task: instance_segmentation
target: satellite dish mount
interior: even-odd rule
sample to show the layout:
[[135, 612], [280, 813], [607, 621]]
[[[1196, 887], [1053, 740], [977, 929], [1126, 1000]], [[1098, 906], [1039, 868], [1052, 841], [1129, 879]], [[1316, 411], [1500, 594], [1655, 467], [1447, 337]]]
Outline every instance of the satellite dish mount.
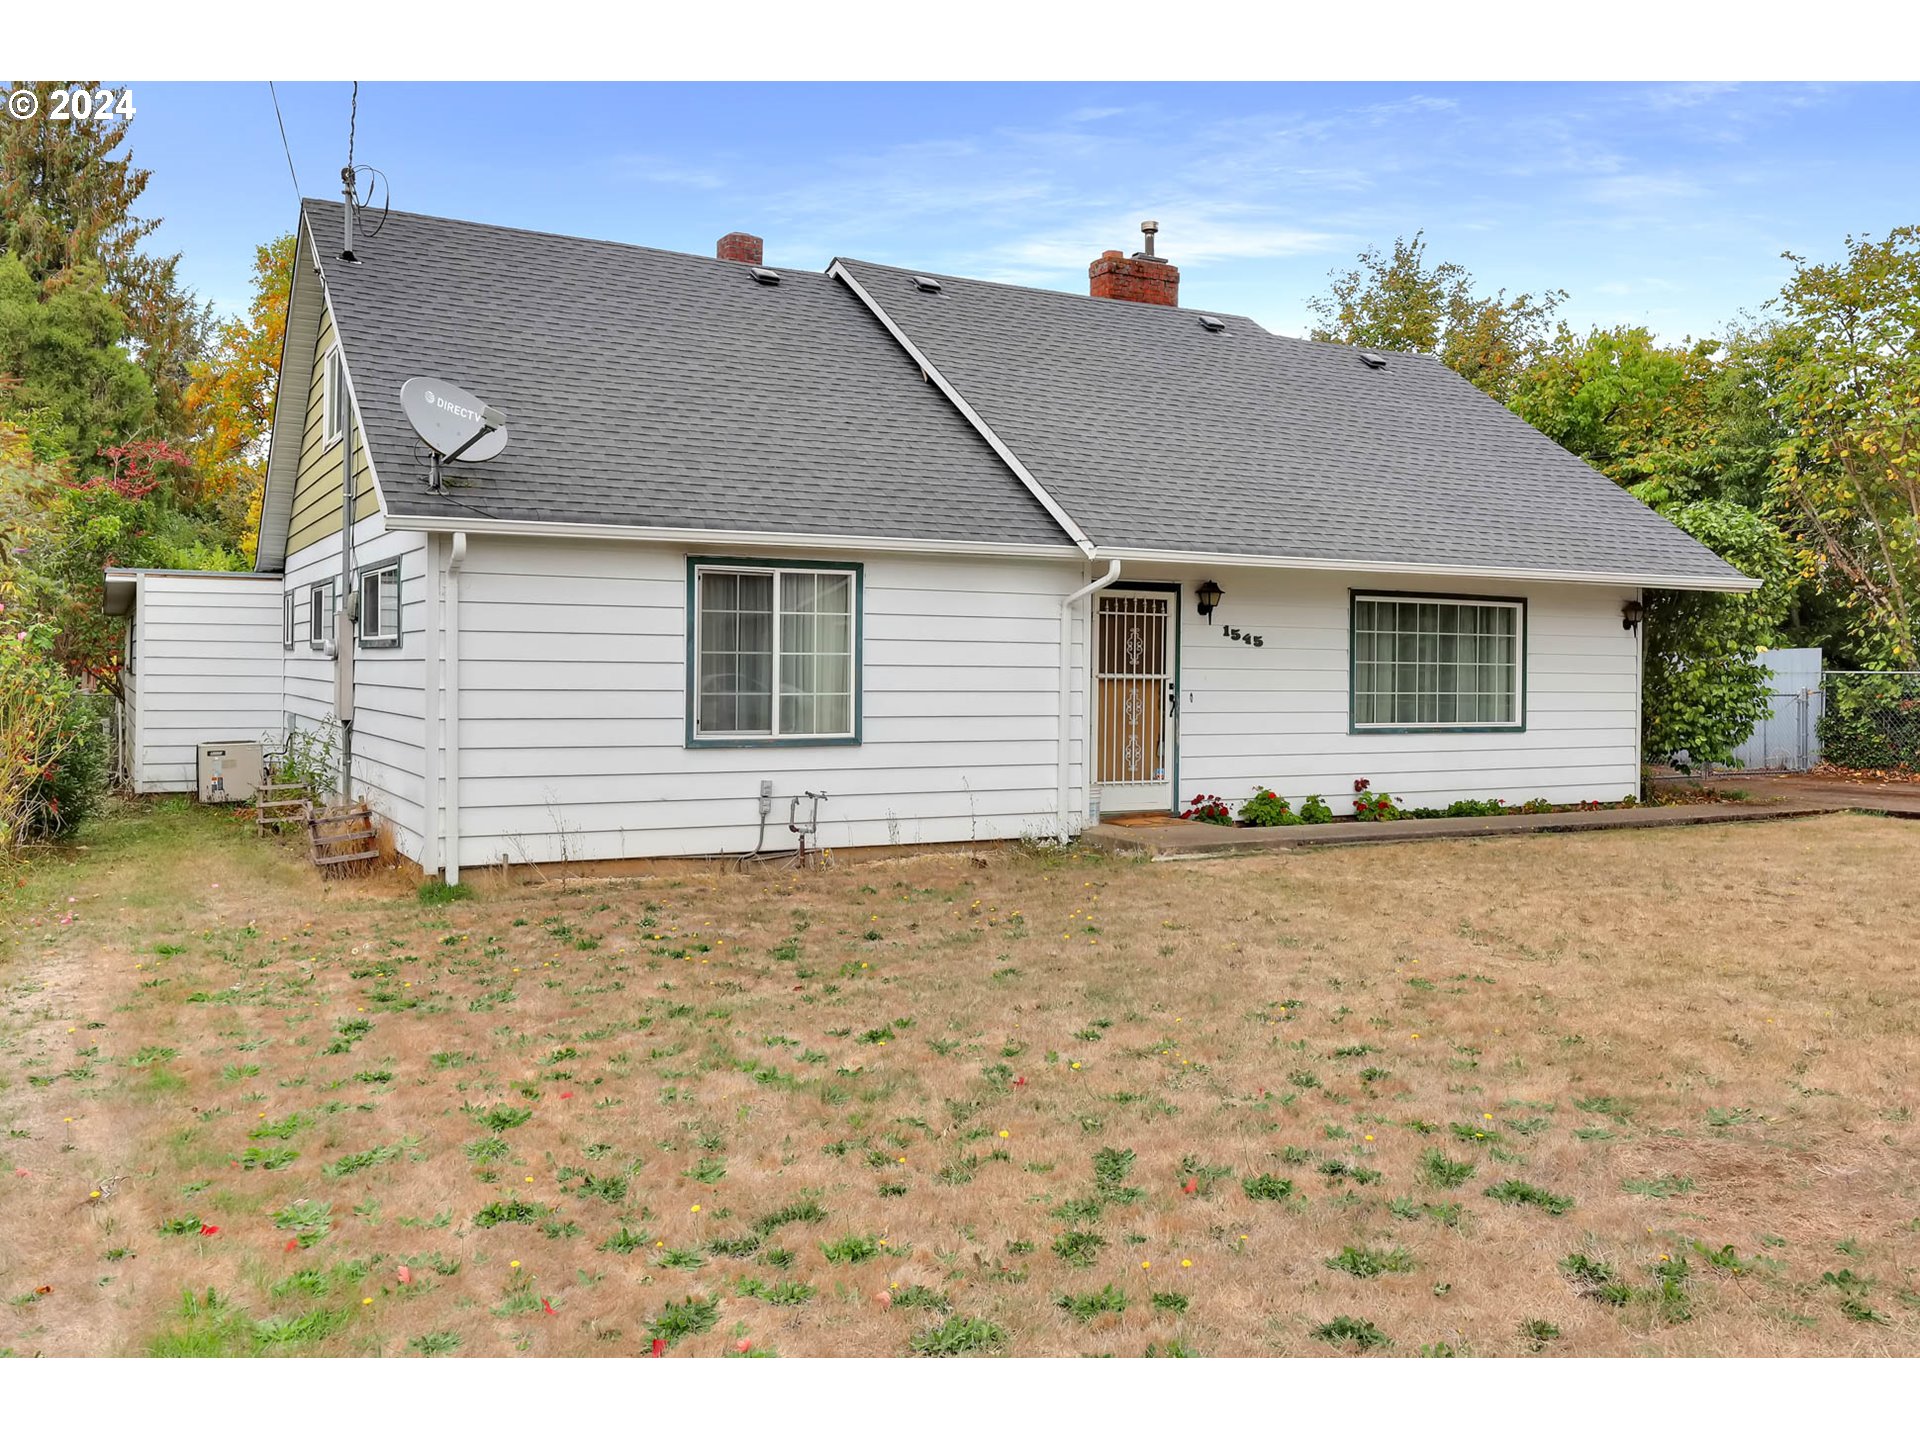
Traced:
[[401, 403], [411, 425], [433, 454], [428, 486], [437, 493], [443, 489], [445, 464], [461, 459], [473, 464], [494, 458], [504, 449], [508, 439], [506, 416], [459, 386], [416, 375], [401, 386]]

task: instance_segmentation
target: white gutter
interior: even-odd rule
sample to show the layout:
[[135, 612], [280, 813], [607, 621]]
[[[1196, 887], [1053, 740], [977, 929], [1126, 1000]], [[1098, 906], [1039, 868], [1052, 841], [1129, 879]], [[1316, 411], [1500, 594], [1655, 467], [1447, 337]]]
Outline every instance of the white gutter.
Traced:
[[1096, 548], [1091, 540], [956, 388], [939, 371], [932, 362], [909, 338], [904, 331], [837, 258], [826, 272], [845, 284], [882, 324], [913, 360], [930, 382], [939, 388], [1082, 551], [1091, 558]]
[[[1075, 607], [1080, 600], [1113, 584], [1121, 573], [1121, 560], [1110, 560], [1106, 574], [1064, 597], [1060, 606], [1060, 626], [1058, 766], [1056, 816], [1058, 841], [1064, 845], [1072, 839], [1069, 817], [1071, 742], [1072, 625]], [[1089, 754], [1086, 758], [1084, 781], [1090, 797], [1092, 787], [1092, 758]], [[1093, 642], [1091, 624], [1088, 630], [1089, 654]]]
[[467, 549], [467, 534], [456, 531], [452, 537], [447, 567], [444, 658], [444, 760], [441, 768], [445, 814], [444, 879], [449, 886], [459, 883], [460, 800], [459, 793], [460, 763], [459, 708], [460, 690], [459, 647], [459, 584]]
[[463, 532], [569, 539], [592, 539], [759, 548], [790, 551], [797, 549], [1042, 559], [1085, 558], [1199, 566], [1223, 566], [1543, 583], [1585, 584], [1739, 593], [1757, 590], [1759, 583], [1739, 574], [1728, 578], [1445, 565], [1428, 563], [1169, 550], [1101, 545], [1087, 551], [1073, 545], [901, 538], [815, 533], [743, 531], [536, 520], [386, 515], [389, 530], [436, 534]]
[[1102, 545], [1094, 553], [1094, 558], [1202, 566], [1229, 565], [1257, 568], [1333, 571], [1357, 574], [1380, 574], [1618, 586], [1735, 593], [1745, 593], [1760, 589], [1761, 582], [1733, 571], [1728, 577], [1679, 576], [1648, 573], [1555, 570], [1451, 565], [1428, 563], [1191, 551], [1170, 551]]
[[388, 530], [450, 534], [458, 532], [569, 539], [598, 539], [640, 542], [767, 548], [788, 551], [799, 549], [1042, 559], [1083, 559], [1085, 553], [1074, 545], [925, 539], [798, 532], [774, 532], [643, 526], [601, 523], [460, 517], [387, 515]]

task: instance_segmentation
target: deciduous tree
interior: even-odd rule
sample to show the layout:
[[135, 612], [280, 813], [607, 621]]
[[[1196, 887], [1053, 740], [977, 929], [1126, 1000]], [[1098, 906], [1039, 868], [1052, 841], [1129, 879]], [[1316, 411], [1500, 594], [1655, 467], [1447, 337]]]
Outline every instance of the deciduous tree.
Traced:
[[186, 412], [193, 429], [188, 448], [199, 492], [219, 508], [229, 534], [234, 535], [250, 558], [257, 537], [258, 513], [275, 388], [284, 344], [289, 290], [295, 245], [292, 233], [256, 247], [252, 296], [247, 313], [218, 327], [209, 355], [195, 363], [186, 396]]
[[1920, 309], [1920, 226], [1903, 226], [1881, 241], [1849, 236], [1843, 260], [1818, 264], [1788, 253], [1795, 272], [1770, 308], [1778, 323], [1772, 337], [1774, 402], [1790, 432], [1776, 451], [1774, 474], [1778, 495], [1798, 541], [1798, 556], [1804, 575], [1842, 599], [1856, 634], [1872, 659], [1905, 667], [1920, 661]]
[[1561, 289], [1509, 298], [1504, 290], [1488, 295], [1477, 294], [1473, 275], [1454, 261], [1427, 264], [1423, 231], [1410, 239], [1396, 238], [1390, 257], [1372, 246], [1361, 253], [1354, 269], [1330, 272], [1328, 293], [1308, 301], [1319, 322], [1310, 333], [1317, 340], [1434, 354], [1485, 392], [1506, 401], [1520, 375], [1549, 338], [1552, 315], [1567, 294]]

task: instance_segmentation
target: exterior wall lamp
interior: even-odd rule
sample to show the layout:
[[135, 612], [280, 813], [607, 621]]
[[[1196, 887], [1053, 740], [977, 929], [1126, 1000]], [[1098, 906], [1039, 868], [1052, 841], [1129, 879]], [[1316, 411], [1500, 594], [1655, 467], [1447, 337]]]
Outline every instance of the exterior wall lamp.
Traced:
[[1224, 597], [1224, 593], [1217, 583], [1210, 579], [1198, 585], [1195, 594], [1198, 613], [1211, 624], [1211, 616]]
[[1622, 629], [1637, 633], [1644, 617], [1644, 606], [1638, 598], [1627, 600], [1622, 607]]

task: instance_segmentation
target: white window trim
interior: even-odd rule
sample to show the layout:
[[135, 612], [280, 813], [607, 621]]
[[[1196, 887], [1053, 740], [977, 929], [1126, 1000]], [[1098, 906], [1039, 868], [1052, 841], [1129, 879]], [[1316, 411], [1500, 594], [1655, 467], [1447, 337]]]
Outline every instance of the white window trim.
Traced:
[[341, 420], [345, 399], [344, 393], [336, 395], [336, 388], [344, 391], [344, 386], [336, 386], [336, 369], [340, 363], [340, 348], [337, 342], [328, 348], [322, 360], [323, 400], [323, 445], [331, 445], [342, 439], [343, 427]]
[[308, 585], [308, 647], [316, 652], [330, 649], [333, 637], [328, 632], [328, 624], [335, 609], [335, 579], [331, 578]]
[[1527, 729], [1528, 618], [1526, 601], [1518, 599], [1449, 594], [1353, 591], [1349, 596], [1350, 646], [1357, 646], [1358, 631], [1353, 615], [1360, 602], [1442, 604], [1490, 609], [1506, 609], [1515, 612], [1514, 719], [1494, 721], [1361, 722], [1356, 718], [1359, 693], [1357, 655], [1350, 655], [1349, 726], [1351, 733], [1447, 732], [1460, 733], [1487, 732], [1523, 732]]
[[290, 588], [283, 592], [283, 650], [290, 651], [295, 648], [296, 630], [296, 592]]
[[[365, 649], [398, 648], [401, 643], [400, 561], [396, 558], [365, 567], [358, 572], [356, 592], [359, 598], [358, 646]], [[369, 628], [367, 593], [369, 579], [389, 573], [394, 577], [394, 611], [391, 630]], [[374, 610], [378, 611], [378, 587], [376, 582]]]
[[[769, 563], [696, 562], [692, 568], [688, 617], [692, 678], [689, 694], [688, 737], [694, 744], [743, 745], [832, 743], [858, 744], [861, 736], [862, 630], [863, 569], [859, 567]], [[740, 574], [767, 575], [773, 577], [772, 651], [770, 727], [767, 731], [710, 731], [702, 728], [698, 719], [703, 688], [700, 607], [701, 578], [708, 574]], [[785, 732], [780, 729], [781, 578], [799, 574], [845, 578], [849, 584], [849, 714], [852, 728], [834, 732]]]

